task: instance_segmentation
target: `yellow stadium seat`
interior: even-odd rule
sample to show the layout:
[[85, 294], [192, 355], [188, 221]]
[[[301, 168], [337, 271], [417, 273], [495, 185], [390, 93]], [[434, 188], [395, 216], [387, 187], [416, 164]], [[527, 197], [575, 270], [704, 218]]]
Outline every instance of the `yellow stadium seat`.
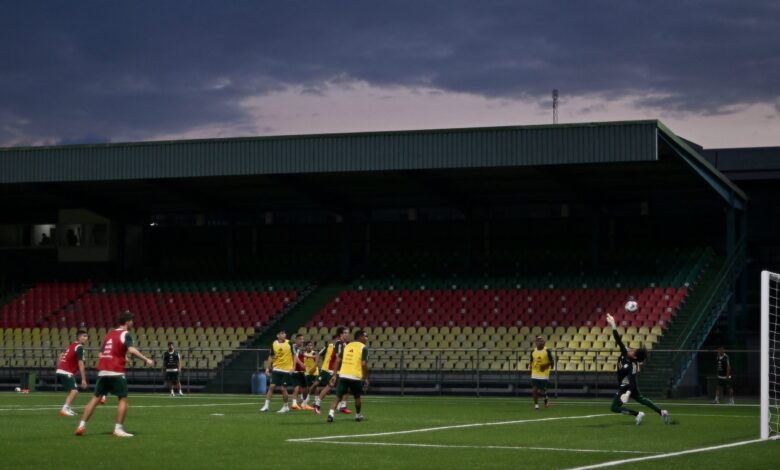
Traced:
[[524, 335], [522, 336], [527, 336], [531, 334], [531, 331], [529, 327], [525, 326], [521, 327], [517, 334]]

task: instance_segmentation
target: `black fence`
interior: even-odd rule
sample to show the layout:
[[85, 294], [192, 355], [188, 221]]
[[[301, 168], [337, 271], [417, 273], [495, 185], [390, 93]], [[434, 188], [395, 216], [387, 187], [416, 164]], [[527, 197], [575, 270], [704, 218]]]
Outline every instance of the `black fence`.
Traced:
[[[403, 394], [500, 395], [517, 396], [530, 394], [530, 351], [515, 349], [369, 349], [371, 393]], [[199, 392], [208, 384], [210, 390], [221, 392], [257, 393], [264, 389], [262, 377], [269, 351], [265, 349], [240, 350], [241, 355], [254, 356], [254, 361], [240, 361], [253, 366], [241, 368], [230, 365], [235, 350], [190, 348], [178, 350], [184, 364], [179, 377], [186, 393]], [[550, 393], [555, 396], [604, 396], [613, 394], [616, 387], [615, 366], [618, 353], [613, 350], [584, 350], [567, 349], [556, 351], [557, 362], [550, 376]], [[57, 383], [55, 370], [61, 350], [48, 348], [1, 348], [0, 353], [0, 390], [26, 389], [57, 392], [62, 387]], [[716, 356], [715, 351], [696, 350], [696, 359], [686, 373], [676, 396], [713, 397], [718, 381], [715, 368]], [[738, 397], [758, 396], [760, 355], [758, 350], [728, 350], [732, 371], [730, 383]], [[127, 376], [132, 391], [160, 392], [167, 389], [161, 360], [163, 352], [150, 355], [156, 362], [155, 367], [146, 367], [133, 358], [128, 360]], [[95, 349], [86, 351], [89, 383], [93, 385], [97, 374], [93, 367], [98, 353]], [[639, 383], [641, 389], [642, 377], [640, 370]]]

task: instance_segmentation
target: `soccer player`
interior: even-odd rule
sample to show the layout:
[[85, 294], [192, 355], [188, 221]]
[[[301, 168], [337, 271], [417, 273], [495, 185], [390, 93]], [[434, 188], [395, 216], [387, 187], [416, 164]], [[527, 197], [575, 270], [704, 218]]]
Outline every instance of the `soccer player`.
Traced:
[[717, 375], [718, 385], [717, 383], [714, 403], [719, 405], [721, 392], [722, 391], [728, 390], [729, 394], [729, 403], [734, 405], [734, 391], [731, 382], [731, 370], [729, 357], [725, 352], [723, 346], [720, 346], [717, 350]]
[[[291, 408], [294, 410], [300, 410], [303, 408], [314, 409], [307, 405], [304, 407], [299, 406], [297, 402], [298, 395], [303, 393], [303, 391], [307, 389], [306, 382], [304, 359], [304, 336], [301, 334], [296, 334], [292, 348], [293, 357], [295, 362], [291, 379], [294, 386], [292, 404]], [[301, 394], [301, 402], [303, 402], [303, 398]]]
[[329, 369], [335, 346], [340, 336], [341, 327], [338, 327], [331, 341], [317, 353], [317, 357], [320, 362], [320, 369], [318, 375], [309, 387], [307, 396], [304, 400], [304, 405], [308, 405], [310, 398], [314, 395], [314, 409], [317, 414], [321, 413], [318, 408], [320, 406], [321, 400], [317, 390], [321, 384], [324, 388], [329, 383], [332, 375], [332, 369]]
[[75, 433], [78, 436], [85, 434], [86, 425], [99, 401], [101, 396], [112, 393], [118, 398], [117, 416], [113, 435], [117, 437], [133, 437], [133, 434], [125, 432], [123, 425], [128, 406], [127, 398], [128, 390], [125, 374], [126, 356], [130, 354], [142, 360], [149, 366], [153, 366], [154, 361], [146, 357], [137, 349], [133, 345], [133, 341], [129, 331], [133, 325], [133, 314], [127, 310], [120, 314], [118, 319], [119, 327], [108, 332], [104, 339], [97, 368], [98, 374], [94, 395], [86, 407], [81, 421]]
[[264, 405], [260, 410], [262, 412], [268, 412], [275, 387], [280, 385], [283, 398], [283, 406], [277, 413], [289, 413], [287, 385], [291, 384], [294, 367], [293, 351], [289, 341], [286, 338], [286, 330], [280, 330], [277, 334], [277, 340], [272, 343], [271, 349], [271, 353], [268, 359], [265, 372], [267, 377], [270, 377], [270, 384]]
[[536, 347], [531, 354], [531, 383], [533, 392], [534, 408], [537, 412], [540, 408], [538, 402], [539, 395], [543, 395], [545, 408], [550, 407], [547, 392], [549, 381], [550, 373], [555, 363], [555, 359], [552, 351], [545, 346], [545, 339], [540, 335], [535, 339]]
[[86, 373], [84, 361], [84, 350], [83, 345], [88, 341], [88, 333], [84, 330], [79, 330], [76, 335], [76, 341], [72, 342], [60, 356], [56, 374], [58, 381], [63, 387], [67, 394], [64, 404], [60, 411], [60, 416], [75, 416], [76, 414], [71, 408], [71, 404], [79, 393], [75, 378], [75, 374], [79, 372], [81, 377], [80, 386], [82, 390], [87, 388]]
[[304, 360], [307, 396], [303, 401], [301, 406], [305, 410], [313, 410], [314, 408], [308, 405], [308, 400], [311, 393], [316, 393], [318, 388], [316, 384], [318, 379], [320, 362], [321, 357], [313, 349], [313, 341], [305, 341]]
[[342, 333], [342, 327], [338, 327], [331, 341], [316, 354], [318, 361], [320, 361], [320, 369], [317, 376], [309, 386], [308, 395], [304, 400], [303, 404], [308, 406], [310, 398], [314, 395], [314, 409], [317, 414], [321, 413], [319, 409], [321, 403], [321, 399], [317, 391], [320, 385], [327, 387], [332, 376], [333, 370], [330, 365], [335, 359], [337, 355], [336, 346]]
[[362, 406], [362, 401], [361, 397], [364, 391], [364, 387], [369, 387], [367, 363], [368, 351], [366, 344], [368, 339], [365, 331], [359, 330], [355, 333], [354, 340], [343, 348], [336, 387], [336, 396], [333, 401], [328, 414], [327, 422], [333, 422], [338, 404], [346, 399], [348, 393], [352, 393], [355, 399], [355, 406], [356, 412], [355, 421], [363, 421], [364, 417], [361, 412]]
[[[333, 380], [333, 375], [338, 372], [343, 348], [347, 343], [347, 339], [350, 331], [348, 327], [338, 327], [333, 341], [324, 350], [324, 359], [322, 369], [317, 384], [324, 384], [323, 389], [315, 400], [314, 410], [316, 414], [320, 414], [322, 400], [331, 392], [335, 384]], [[341, 401], [338, 407], [340, 412], [351, 415], [351, 411], [346, 407], [346, 401]]]
[[170, 385], [170, 396], [175, 398], [174, 387], [177, 387], [179, 396], [184, 396], [180, 379], [180, 374], [182, 367], [181, 359], [179, 353], [175, 351], [173, 342], [168, 342], [168, 350], [164, 353], [163, 360], [163, 366], [166, 376], [166, 380]]
[[622, 406], [631, 398], [655, 411], [662, 417], [664, 424], [669, 424], [669, 414], [666, 410], [662, 410], [651, 401], [642, 395], [637, 386], [637, 379], [638, 365], [647, 358], [647, 350], [643, 346], [638, 349], [628, 349], [623, 343], [616, 326], [615, 321], [611, 314], [607, 313], [607, 322], [612, 329], [613, 336], [621, 352], [618, 362], [617, 376], [619, 383], [619, 389], [613, 399], [611, 406], [611, 412], [626, 414], [634, 416], [637, 425], [641, 425], [644, 419], [645, 414]]

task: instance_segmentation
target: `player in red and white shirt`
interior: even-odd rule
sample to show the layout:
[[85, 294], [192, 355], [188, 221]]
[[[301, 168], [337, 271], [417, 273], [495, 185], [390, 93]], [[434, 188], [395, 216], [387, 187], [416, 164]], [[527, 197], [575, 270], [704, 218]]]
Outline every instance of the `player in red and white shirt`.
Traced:
[[83, 345], [87, 342], [88, 336], [87, 332], [83, 330], [78, 330], [76, 337], [76, 341], [72, 342], [60, 356], [56, 372], [58, 382], [62, 385], [67, 394], [64, 404], [60, 411], [60, 416], [75, 416], [76, 414], [71, 408], [71, 404], [79, 393], [75, 377], [76, 373], [79, 373], [81, 378], [80, 385], [81, 389], [87, 389], [86, 373], [84, 361], [84, 349]]
[[126, 355], [130, 354], [142, 360], [150, 367], [155, 362], [145, 356], [133, 346], [132, 338], [129, 332], [133, 325], [133, 313], [126, 311], [119, 315], [119, 327], [108, 332], [104, 340], [97, 368], [98, 374], [94, 395], [86, 407], [81, 421], [75, 433], [78, 437], [85, 432], [86, 425], [99, 401], [101, 396], [112, 392], [118, 399], [117, 416], [113, 435], [117, 437], [132, 437], [133, 435], [124, 431], [123, 425], [128, 405], [127, 401], [128, 389], [125, 374]]

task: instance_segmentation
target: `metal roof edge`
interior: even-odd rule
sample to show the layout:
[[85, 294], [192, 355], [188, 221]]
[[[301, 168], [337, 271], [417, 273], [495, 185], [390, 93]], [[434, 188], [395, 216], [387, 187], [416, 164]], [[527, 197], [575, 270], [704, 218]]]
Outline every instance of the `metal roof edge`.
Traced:
[[745, 201], [749, 199], [747, 195], [735, 184], [727, 177], [716, 168], [710, 164], [707, 160], [691, 147], [659, 120], [657, 120], [657, 125], [660, 132], [670, 139], [691, 157], [708, 172], [727, 186]]
[[644, 120], [612, 121], [554, 124], [515, 125], [505, 126], [493, 126], [408, 130], [374, 131], [339, 133], [293, 134], [262, 136], [251, 136], [172, 140], [160, 140], [98, 143], [90, 144], [49, 145], [41, 146], [0, 147], [0, 155], [4, 152], [34, 151], [60, 149], [85, 149], [115, 147], [126, 147], [160, 145], [200, 144], [207, 143], [244, 142], [250, 141], [328, 138], [338, 138], [366, 136], [415, 135], [423, 134], [460, 133], [510, 130], [564, 128], [612, 127], [634, 125], [658, 125], [659, 120]]

